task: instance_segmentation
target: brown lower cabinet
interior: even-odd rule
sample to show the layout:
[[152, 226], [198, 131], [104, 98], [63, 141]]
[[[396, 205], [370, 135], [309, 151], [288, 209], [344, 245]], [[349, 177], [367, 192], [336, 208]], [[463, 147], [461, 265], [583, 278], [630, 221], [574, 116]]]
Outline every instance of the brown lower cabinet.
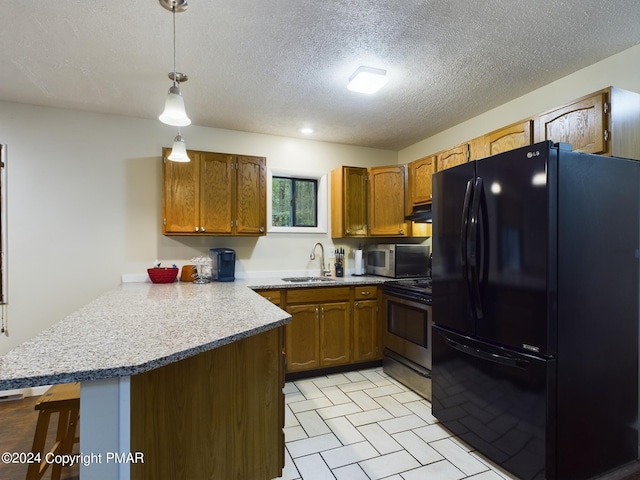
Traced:
[[380, 329], [378, 325], [378, 300], [361, 300], [354, 303], [353, 325], [354, 336], [353, 343], [353, 361], [356, 362], [378, 360], [381, 356], [381, 348]]
[[284, 398], [283, 394], [284, 380], [283, 327], [279, 327], [153, 370], [131, 377], [131, 451], [144, 451], [144, 463], [131, 464], [131, 479], [244, 479], [269, 480], [280, 476], [284, 463]]
[[379, 287], [374, 286], [349, 286], [296, 288], [277, 290], [263, 290], [258, 293], [285, 309], [292, 317], [292, 321], [285, 326], [286, 373], [308, 372], [326, 368], [350, 365], [379, 360], [382, 356], [380, 317], [378, 314], [380, 303]]

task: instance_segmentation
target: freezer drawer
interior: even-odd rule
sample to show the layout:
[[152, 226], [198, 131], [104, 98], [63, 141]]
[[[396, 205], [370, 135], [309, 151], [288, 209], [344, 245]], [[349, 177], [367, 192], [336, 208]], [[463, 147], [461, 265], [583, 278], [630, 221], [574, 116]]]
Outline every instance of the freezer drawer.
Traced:
[[434, 326], [433, 341], [432, 398], [433, 414], [442, 424], [490, 459], [507, 469], [523, 480], [556, 478], [555, 467], [555, 436], [548, 432], [555, 432], [555, 396], [553, 392], [556, 366], [554, 359], [547, 360], [489, 345]]

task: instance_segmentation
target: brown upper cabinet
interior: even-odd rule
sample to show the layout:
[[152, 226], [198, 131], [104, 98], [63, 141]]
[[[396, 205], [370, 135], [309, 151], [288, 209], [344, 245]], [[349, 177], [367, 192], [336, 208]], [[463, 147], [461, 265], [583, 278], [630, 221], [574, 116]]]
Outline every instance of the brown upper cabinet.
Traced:
[[257, 236], [266, 234], [266, 158], [256, 157], [187, 150], [191, 162], [185, 163], [173, 162], [166, 160], [171, 149], [163, 148], [163, 235], [240, 235]]
[[432, 176], [435, 172], [436, 162], [436, 156], [432, 155], [412, 162], [408, 164], [408, 187], [410, 203], [414, 206], [428, 203], [432, 201]]
[[612, 87], [610, 87], [579, 99], [569, 104], [540, 115], [536, 118], [535, 135], [535, 142], [547, 140], [571, 144], [573, 151], [640, 159], [640, 94]]
[[531, 145], [533, 142], [533, 120], [527, 120], [499, 129], [484, 136], [484, 156], [489, 156], [504, 152], [518, 148]]
[[469, 143], [463, 144], [438, 153], [436, 156], [436, 171], [440, 171], [465, 163], [469, 161]]
[[607, 121], [607, 113], [608, 109], [607, 96], [605, 92], [599, 92], [595, 94], [541, 115], [537, 119], [536, 140], [541, 141], [548, 140], [571, 144], [574, 151], [597, 154], [606, 153], [608, 136]]
[[410, 235], [409, 224], [405, 219], [407, 202], [407, 182], [406, 165], [369, 168], [369, 236], [398, 236], [405, 237]]
[[333, 238], [352, 237], [365, 237], [368, 233], [368, 173], [366, 168], [345, 166], [334, 169], [331, 173], [331, 230]]
[[331, 234], [333, 238], [382, 236], [405, 237], [410, 235], [408, 224], [404, 219], [407, 201], [407, 171], [405, 165], [393, 165], [395, 166], [366, 168], [341, 166], [331, 172]]
[[429, 173], [431, 159], [435, 157], [435, 172], [450, 168], [457, 165], [547, 140], [557, 143], [569, 143], [574, 151], [630, 158], [640, 160], [640, 94], [613, 87], [609, 87], [583, 97], [563, 106], [507, 126], [469, 141], [465, 143], [409, 163], [409, 196], [412, 206], [427, 203], [425, 195], [431, 195], [431, 181]]

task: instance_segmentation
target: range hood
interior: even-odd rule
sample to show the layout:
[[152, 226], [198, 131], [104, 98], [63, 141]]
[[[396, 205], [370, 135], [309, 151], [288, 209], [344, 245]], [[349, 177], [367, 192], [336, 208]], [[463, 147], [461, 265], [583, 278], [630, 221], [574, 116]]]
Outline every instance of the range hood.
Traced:
[[412, 221], [418, 223], [432, 223], [432, 216], [431, 203], [427, 204], [414, 206], [412, 213], [406, 216], [405, 215], [405, 220]]

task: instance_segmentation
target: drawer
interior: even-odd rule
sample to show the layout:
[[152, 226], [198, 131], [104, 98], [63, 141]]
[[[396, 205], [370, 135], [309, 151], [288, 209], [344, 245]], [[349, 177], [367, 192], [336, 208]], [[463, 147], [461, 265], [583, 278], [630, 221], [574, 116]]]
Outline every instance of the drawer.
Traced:
[[277, 305], [280, 305], [281, 301], [281, 291], [279, 290], [257, 290], [256, 292], [260, 295], [264, 297], [264, 298]]
[[288, 289], [286, 294], [287, 296], [287, 305], [295, 303], [315, 303], [337, 301], [348, 301], [350, 296], [350, 287], [326, 287], [312, 288], [302, 288]]
[[355, 301], [369, 299], [376, 299], [378, 291], [378, 287], [374, 285], [370, 286], [356, 286], [355, 289], [355, 298], [354, 296]]

